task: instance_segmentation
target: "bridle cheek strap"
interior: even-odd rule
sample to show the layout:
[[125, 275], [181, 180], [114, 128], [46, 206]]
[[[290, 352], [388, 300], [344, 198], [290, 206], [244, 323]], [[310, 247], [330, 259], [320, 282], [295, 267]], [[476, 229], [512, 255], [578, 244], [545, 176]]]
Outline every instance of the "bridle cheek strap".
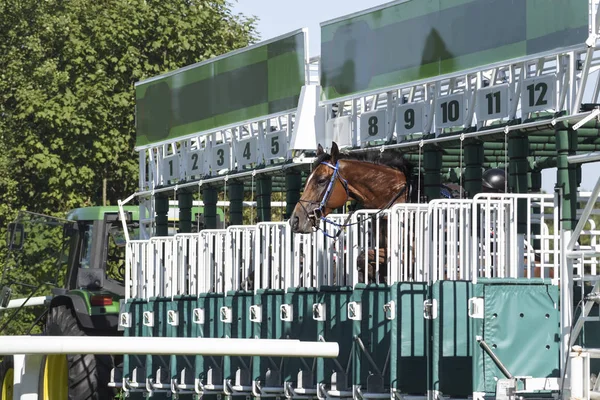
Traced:
[[339, 179], [343, 186], [346, 192], [346, 201], [349, 197], [349, 192], [348, 185], [347, 181], [343, 178], [339, 172], [339, 161], [334, 165], [328, 162], [321, 162], [321, 164], [325, 165], [333, 169], [334, 171], [330, 179], [329, 184], [321, 201], [318, 208], [314, 209], [312, 213], [313, 213], [315, 220], [326, 220], [326, 218], [324, 217], [326, 206], [332, 194], [336, 179]]

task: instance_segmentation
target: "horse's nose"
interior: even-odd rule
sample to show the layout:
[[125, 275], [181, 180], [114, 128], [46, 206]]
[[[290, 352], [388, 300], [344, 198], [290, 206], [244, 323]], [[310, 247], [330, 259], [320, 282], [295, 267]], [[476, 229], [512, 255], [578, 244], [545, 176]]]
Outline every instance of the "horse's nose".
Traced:
[[299, 225], [299, 218], [296, 216], [292, 216], [290, 219], [289, 224], [290, 222], [291, 227], [294, 232], [298, 231]]

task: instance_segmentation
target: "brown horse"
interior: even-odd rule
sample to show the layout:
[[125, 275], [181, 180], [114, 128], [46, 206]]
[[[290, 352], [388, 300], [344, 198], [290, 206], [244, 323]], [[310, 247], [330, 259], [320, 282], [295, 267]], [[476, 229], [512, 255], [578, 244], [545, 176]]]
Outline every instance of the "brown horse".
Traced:
[[[324, 152], [320, 143], [317, 150], [317, 157], [313, 167], [313, 171], [307, 180], [304, 191], [291, 216], [289, 222], [294, 233], [311, 233], [319, 227], [320, 220], [324, 218], [334, 210], [343, 206], [349, 200], [355, 200], [367, 209], [386, 209], [397, 203], [415, 202], [417, 191], [413, 189], [412, 166], [400, 154], [392, 151], [368, 155], [340, 154], [337, 144], [333, 142], [330, 154]], [[370, 263], [376, 262], [385, 267], [386, 249], [387, 225], [383, 219], [380, 228], [380, 251], [378, 255], [368, 252]], [[387, 274], [384, 267], [379, 273], [381, 282]], [[370, 265], [369, 277], [374, 281], [373, 272]]]

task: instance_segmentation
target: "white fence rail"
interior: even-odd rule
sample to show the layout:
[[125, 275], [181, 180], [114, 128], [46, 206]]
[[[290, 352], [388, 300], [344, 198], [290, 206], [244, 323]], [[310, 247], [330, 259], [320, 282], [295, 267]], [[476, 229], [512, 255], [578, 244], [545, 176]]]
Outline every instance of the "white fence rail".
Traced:
[[[480, 278], [532, 278], [537, 277], [558, 278], [559, 250], [558, 208], [552, 195], [480, 194], [471, 200], [446, 199], [433, 201], [428, 204], [399, 204], [388, 210], [359, 210], [348, 219], [346, 215], [330, 215], [315, 233], [304, 235], [293, 234], [287, 223], [260, 223], [254, 226], [232, 226], [226, 229], [204, 230], [199, 233], [130, 241], [127, 246], [127, 297], [146, 298], [157, 296], [195, 295], [208, 292], [223, 293], [234, 290], [285, 289], [292, 287], [319, 287], [324, 285], [353, 286], [359, 283], [432, 282], [439, 280], [476, 280]], [[591, 219], [585, 233], [590, 243], [581, 248], [595, 248], [600, 232]], [[599, 275], [597, 258], [587, 258], [580, 265]]]

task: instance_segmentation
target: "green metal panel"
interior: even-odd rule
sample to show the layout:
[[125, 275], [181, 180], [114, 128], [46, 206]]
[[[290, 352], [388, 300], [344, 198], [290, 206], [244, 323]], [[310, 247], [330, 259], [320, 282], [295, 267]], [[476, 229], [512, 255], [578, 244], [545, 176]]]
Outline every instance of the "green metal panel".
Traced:
[[136, 84], [136, 124], [137, 131], [136, 146], [143, 146], [162, 141], [181, 137], [248, 120], [294, 109], [297, 105], [301, 88], [306, 83], [306, 73], [305, 64], [307, 57], [304, 31], [296, 31], [280, 38], [243, 49]]
[[[378, 392], [389, 392], [391, 381], [389, 372], [390, 370], [391, 332], [393, 320], [386, 317], [385, 307], [390, 303], [390, 289], [387, 285], [379, 284], [368, 285], [360, 284], [355, 286], [355, 297], [360, 296], [361, 301], [362, 317], [358, 323], [359, 327], [358, 335], [368, 353], [368, 357], [357, 348], [355, 352], [355, 358], [358, 365], [359, 376], [352, 382], [356, 385], [361, 385], [363, 392], [373, 393]], [[370, 357], [375, 365], [371, 364]]]
[[[169, 336], [174, 337], [195, 337], [194, 333], [193, 312], [196, 302], [196, 296], [187, 296], [183, 297], [175, 297], [174, 301], [170, 303], [170, 309], [177, 311], [178, 321], [177, 326], [168, 327]], [[180, 356], [171, 356], [171, 379], [175, 379], [180, 384], [194, 384], [195, 372], [195, 356], [191, 355], [184, 355]], [[183, 370], [184, 371], [185, 383], [181, 379]]]
[[339, 378], [342, 374], [346, 374], [346, 382], [338, 378], [337, 390], [351, 390], [352, 382], [358, 380], [359, 370], [357, 363], [353, 361], [352, 353], [358, 351], [355, 347], [354, 337], [360, 333], [360, 322], [351, 320], [348, 315], [348, 305], [350, 301], [360, 302], [360, 296], [355, 294], [351, 287], [322, 286], [319, 293], [318, 303], [325, 305], [325, 321], [319, 321], [319, 330], [325, 341], [338, 343], [340, 351], [337, 359], [318, 359], [317, 364], [318, 368], [317, 377], [317, 382], [331, 387], [333, 371], [337, 373]]
[[[284, 303], [285, 290], [259, 290], [254, 297], [254, 305], [261, 305], [261, 323], [257, 322], [253, 323], [254, 337], [265, 339], [285, 339], [287, 338], [283, 331], [283, 324], [280, 318], [280, 306]], [[283, 381], [281, 377], [281, 373], [286, 359], [282, 357], [254, 357], [252, 367], [252, 379], [261, 381], [261, 387], [281, 387], [283, 390]]]
[[[254, 297], [252, 292], [245, 292], [241, 291], [237, 292], [232, 291], [228, 292], [224, 302], [226, 306], [231, 308], [232, 318], [231, 323], [225, 323], [225, 335], [232, 338], [253, 338], [253, 323], [249, 318], [249, 308], [254, 302]], [[236, 375], [239, 371], [243, 378], [239, 383], [243, 386], [247, 386], [250, 391], [253, 357], [224, 356], [224, 380], [230, 380], [232, 385], [236, 385]]]
[[[148, 336], [147, 327], [144, 326], [142, 317], [146, 304], [145, 300], [130, 300], [124, 304], [123, 313], [130, 313], [131, 321], [131, 327], [124, 329], [123, 335], [127, 337], [141, 337]], [[123, 357], [123, 377], [127, 379], [132, 379], [132, 374], [135, 368], [145, 369], [145, 356], [131, 355], [125, 354]]]
[[588, 35], [588, 0], [568, 0], [552, 2], [552, 7], [547, 7], [547, 0], [423, 0], [395, 2], [376, 10], [321, 24], [321, 83], [325, 100], [330, 100], [369, 90], [377, 89], [459, 71], [579, 44], [583, 45]]
[[471, 340], [473, 336], [471, 324], [468, 314], [468, 302], [472, 294], [472, 283], [464, 281], [438, 281], [432, 285], [432, 299], [437, 302], [437, 318], [432, 320], [432, 329], [433, 337], [431, 357], [431, 389], [440, 392], [445, 396], [469, 396], [472, 392], [472, 355]]
[[395, 308], [394, 318], [391, 322], [390, 336], [390, 381], [392, 389], [402, 394], [424, 394], [427, 390], [427, 381], [428, 369], [427, 364], [429, 328], [423, 315], [423, 305], [428, 296], [429, 289], [426, 283], [394, 283], [390, 289], [390, 299], [393, 303]]
[[[321, 328], [320, 323], [313, 319], [313, 304], [317, 304], [319, 297], [319, 292], [313, 288], [289, 288], [284, 297], [284, 301], [286, 305], [291, 305], [292, 309], [292, 320], [283, 323], [283, 335], [292, 339], [296, 339], [306, 341], [318, 341]], [[310, 388], [314, 389], [316, 385], [316, 360], [307, 358], [290, 358], [285, 362], [282, 374], [282, 378], [284, 382], [291, 382], [293, 387], [298, 387], [298, 374], [302, 370], [305, 381], [302, 383], [303, 388]]]
[[[150, 336], [155, 337], [169, 337], [176, 336], [176, 328], [168, 323], [168, 311], [174, 308], [170, 298], [157, 298], [149, 302], [149, 308], [154, 312], [154, 323], [150, 331]], [[155, 392], [152, 398], [167, 398], [167, 395], [170, 390], [170, 383], [172, 366], [171, 363], [174, 356], [154, 355], [147, 357], [146, 370], [146, 377], [157, 383], [157, 376], [163, 385], [167, 385], [166, 392]]]
[[[542, 378], [559, 376], [560, 331], [559, 326], [560, 317], [558, 308], [559, 298], [558, 287], [538, 279], [529, 281], [515, 279], [511, 280], [485, 280], [478, 282], [477, 295], [484, 298], [484, 319], [479, 321], [474, 335], [482, 337], [513, 376], [529, 376]], [[504, 376], [490, 358], [477, 344], [474, 336], [472, 342], [474, 349], [474, 391], [492, 393], [496, 391], [496, 379], [504, 378]]]
[[[221, 308], [224, 304], [224, 295], [215, 293], [205, 293], [199, 295], [195, 304], [195, 308], [204, 311], [204, 323], [194, 323], [192, 329], [193, 337], [210, 338], [225, 338], [225, 327], [219, 317]], [[207, 377], [210, 372], [216, 378], [212, 383], [215, 385], [222, 385], [223, 381], [223, 357], [219, 356], [211, 356], [207, 357], [200, 355], [195, 355], [195, 376], [198, 377], [203, 385], [207, 385]]]

